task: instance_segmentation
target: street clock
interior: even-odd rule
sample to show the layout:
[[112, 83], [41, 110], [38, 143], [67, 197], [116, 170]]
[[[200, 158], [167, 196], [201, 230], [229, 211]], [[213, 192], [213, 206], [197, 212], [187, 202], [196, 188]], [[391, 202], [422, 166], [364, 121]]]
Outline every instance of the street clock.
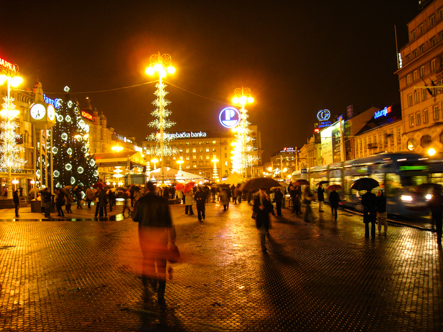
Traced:
[[41, 120], [45, 117], [46, 113], [46, 109], [44, 105], [42, 104], [34, 104], [31, 106], [30, 113], [32, 119], [37, 121]]
[[37, 129], [48, 129], [52, 127], [56, 122], [55, 117], [55, 109], [53, 105], [44, 103], [35, 103], [31, 106], [30, 111], [31, 121]]

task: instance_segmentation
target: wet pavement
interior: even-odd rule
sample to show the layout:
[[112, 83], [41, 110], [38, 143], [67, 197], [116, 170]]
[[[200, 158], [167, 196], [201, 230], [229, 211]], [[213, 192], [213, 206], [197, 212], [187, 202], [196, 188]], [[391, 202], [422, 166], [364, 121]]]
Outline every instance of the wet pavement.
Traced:
[[41, 220], [41, 214], [30, 213], [17, 221], [8, 218], [9, 209], [0, 212], [0, 260], [0, 331], [334, 331], [441, 331], [443, 327], [443, 305], [442, 250], [437, 247], [434, 233], [400, 225], [390, 225], [387, 236], [378, 236], [374, 239], [364, 240], [364, 228], [361, 217], [340, 210], [338, 222], [333, 222], [327, 209], [315, 222], [307, 223], [283, 209], [283, 218], [274, 218], [268, 239], [268, 253], [262, 253], [250, 206], [244, 202], [239, 205], [231, 205], [226, 213], [218, 203], [207, 204], [206, 221], [199, 224], [196, 216], [184, 215], [184, 205], [170, 206], [177, 229], [177, 241], [183, 261], [173, 265], [172, 280], [168, 280], [166, 291], [166, 307], [159, 306], [153, 298], [145, 302], [140, 276], [141, 256], [137, 235], [137, 223], [117, 216], [112, 220], [93, 220], [89, 211], [80, 211], [74, 220]]

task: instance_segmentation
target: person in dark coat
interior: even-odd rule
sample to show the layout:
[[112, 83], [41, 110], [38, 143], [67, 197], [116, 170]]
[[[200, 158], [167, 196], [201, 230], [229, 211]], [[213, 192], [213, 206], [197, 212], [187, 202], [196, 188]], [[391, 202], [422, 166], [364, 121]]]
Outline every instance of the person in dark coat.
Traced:
[[176, 234], [169, 208], [168, 201], [166, 198], [159, 196], [155, 194], [155, 185], [151, 182], [147, 182], [146, 187], [148, 192], [136, 202], [132, 216], [133, 220], [139, 223], [139, 240], [143, 255], [142, 281], [146, 292], [152, 291], [157, 293], [159, 303], [164, 304], [165, 298], [164, 299], [166, 284], [166, 268], [169, 246], [175, 246]]
[[[98, 204], [97, 202], [99, 209], [99, 218], [103, 218], [103, 213], [105, 218], [107, 217], [107, 206], [108, 200], [106, 192], [103, 188], [99, 187], [98, 190]], [[97, 216], [98, 215], [94, 216], [97, 217]]]
[[384, 231], [383, 235], [387, 235], [388, 224], [387, 223], [387, 215], [386, 202], [386, 198], [383, 194], [383, 190], [379, 190], [377, 194], [377, 210], [378, 230], [378, 235], [381, 235], [381, 230], [382, 224], [384, 227]]
[[340, 197], [337, 191], [335, 190], [334, 190], [330, 192], [329, 196], [329, 200], [331, 208], [331, 214], [333, 217], [335, 222], [336, 220], [337, 222], [337, 211], [339, 206], [340, 198]]
[[50, 191], [49, 188], [45, 188], [40, 192], [43, 206], [44, 207], [45, 217], [48, 218], [50, 217], [51, 209], [51, 202], [52, 196]]
[[270, 222], [270, 218], [269, 214], [273, 212], [273, 206], [270, 201], [268, 196], [266, 193], [266, 189], [260, 189], [258, 194], [254, 200], [253, 211], [255, 215], [256, 225], [257, 229], [259, 229], [261, 238], [261, 243], [262, 251], [265, 252], [267, 251], [266, 246], [266, 236], [269, 232]]
[[281, 188], [277, 188], [274, 194], [274, 201], [276, 204], [276, 208], [277, 216], [282, 216], [281, 208], [282, 206], [283, 198], [283, 194], [280, 189]]
[[199, 187], [198, 186], [196, 194], [194, 195], [194, 199], [196, 202], [197, 209], [198, 215], [198, 219], [201, 223], [204, 219], [205, 221], [205, 207], [206, 197], [207, 199], [206, 193], [201, 189], [203, 188]]
[[441, 186], [435, 186], [433, 189], [432, 198], [429, 200], [428, 205], [431, 211], [431, 214], [433, 222], [436, 226], [437, 239], [437, 243], [440, 247], [441, 246], [442, 234], [442, 228], [443, 206], [443, 201], [442, 190]]
[[77, 208], [78, 209], [83, 209], [82, 206], [82, 188], [80, 186], [76, 186], [74, 189], [74, 194], [76, 198]]
[[16, 191], [13, 191], [13, 201], [15, 208], [15, 217], [18, 218], [19, 216], [19, 205], [20, 203], [19, 198], [19, 194], [18, 190], [14, 190]]
[[324, 189], [323, 189], [321, 184], [318, 184], [317, 194], [317, 198], [319, 205], [319, 212], [324, 212], [322, 208], [323, 208], [324, 200]]
[[369, 191], [367, 191], [363, 196], [362, 194], [363, 215], [363, 221], [365, 224], [365, 238], [369, 238], [369, 223], [371, 223], [371, 235], [374, 239], [375, 235], [375, 225], [376, 221], [377, 203], [376, 195]]
[[56, 191], [57, 196], [56, 201], [56, 206], [58, 214], [58, 216], [64, 217], [64, 213], [62, 208], [65, 203], [65, 193], [59, 188], [57, 188]]

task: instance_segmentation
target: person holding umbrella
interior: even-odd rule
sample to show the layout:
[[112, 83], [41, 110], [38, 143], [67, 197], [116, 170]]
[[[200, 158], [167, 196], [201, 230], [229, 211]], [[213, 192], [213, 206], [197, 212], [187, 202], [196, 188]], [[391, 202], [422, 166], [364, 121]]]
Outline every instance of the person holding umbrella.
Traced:
[[262, 252], [267, 252], [266, 243], [266, 236], [269, 232], [270, 218], [269, 214], [273, 212], [273, 206], [270, 201], [268, 196], [266, 193], [266, 188], [261, 188], [259, 193], [254, 200], [253, 211], [256, 217], [256, 227], [260, 232]]
[[369, 238], [369, 223], [371, 223], [371, 234], [372, 238], [375, 238], [375, 226], [376, 220], [377, 204], [377, 200], [375, 194], [373, 194], [369, 189], [363, 196], [362, 194], [363, 216], [363, 221], [365, 225], [365, 238]]

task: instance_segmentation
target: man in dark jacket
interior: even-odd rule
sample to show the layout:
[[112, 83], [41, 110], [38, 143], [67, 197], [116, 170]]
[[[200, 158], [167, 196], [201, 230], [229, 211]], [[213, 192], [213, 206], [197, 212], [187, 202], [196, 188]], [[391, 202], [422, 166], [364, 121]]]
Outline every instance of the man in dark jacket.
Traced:
[[142, 280], [147, 292], [150, 288], [153, 292], [157, 291], [159, 303], [164, 303], [164, 298], [166, 283], [166, 263], [168, 251], [168, 242], [173, 246], [176, 238], [175, 228], [172, 221], [167, 198], [155, 195], [155, 186], [151, 181], [146, 184], [148, 192], [136, 202], [132, 216], [133, 220], [139, 223], [139, 239], [143, 254], [143, 265]]
[[205, 204], [207, 196], [205, 192], [203, 191], [201, 187], [197, 187], [197, 191], [194, 197], [194, 199], [196, 202], [197, 209], [198, 215], [198, 219], [201, 223], [204, 219], [205, 221]]
[[274, 194], [274, 201], [276, 204], [276, 208], [277, 216], [282, 216], [281, 208], [282, 206], [283, 198], [283, 194], [280, 189], [281, 188], [277, 188]]
[[18, 218], [19, 216], [19, 203], [20, 203], [18, 194], [18, 190], [14, 190], [16, 191], [13, 191], [13, 200], [15, 207], [15, 217]]
[[325, 212], [321, 209], [323, 208], [324, 200], [324, 189], [323, 189], [321, 184], [318, 184], [317, 194], [317, 198], [319, 205], [319, 212]]
[[377, 210], [378, 230], [378, 235], [381, 235], [381, 228], [383, 223], [384, 229], [384, 231], [383, 235], [387, 236], [387, 230], [388, 226], [387, 221], [386, 198], [383, 194], [383, 190], [379, 190], [377, 194]]
[[45, 215], [46, 219], [50, 217], [51, 209], [51, 202], [52, 196], [50, 190], [49, 192], [49, 188], [46, 188], [40, 192], [41, 194], [42, 203], [44, 207]]
[[270, 219], [269, 214], [273, 212], [273, 207], [266, 193], [266, 189], [260, 189], [259, 193], [254, 200], [253, 210], [256, 216], [256, 227], [260, 230], [262, 251], [265, 252], [267, 251], [265, 243], [266, 241], [265, 237], [268, 232], [270, 224]]
[[435, 186], [433, 189], [432, 198], [429, 200], [428, 205], [430, 208], [433, 221], [433, 222], [436, 226], [437, 238], [437, 243], [440, 247], [441, 246], [442, 234], [442, 225], [443, 205], [443, 201], [442, 190], [441, 186]]
[[333, 190], [329, 195], [329, 200], [331, 208], [331, 214], [334, 218], [334, 221], [337, 221], [337, 212], [340, 200], [340, 197], [337, 191], [335, 190]]
[[372, 192], [368, 191], [362, 196], [363, 214], [363, 221], [365, 224], [365, 238], [369, 238], [369, 223], [371, 223], [371, 235], [374, 239], [375, 237], [375, 225], [376, 221], [377, 203], [376, 197]]

